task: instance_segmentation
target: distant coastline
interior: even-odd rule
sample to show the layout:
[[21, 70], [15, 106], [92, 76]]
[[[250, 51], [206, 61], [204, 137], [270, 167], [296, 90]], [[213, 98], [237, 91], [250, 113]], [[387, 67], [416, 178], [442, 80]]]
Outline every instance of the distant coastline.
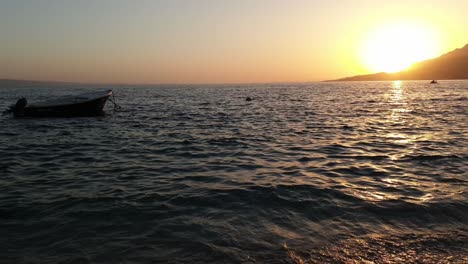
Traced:
[[100, 83], [74, 82], [58, 81], [29, 80], [10, 79], [6, 78], [0, 78], [0, 88], [15, 88], [48, 87], [58, 87], [81, 86], [101, 87], [104, 86], [136, 86], [140, 87], [151, 86], [198, 86], [202, 85], [207, 86], [211, 86], [242, 85], [251, 85], [274, 84], [287, 84], [308, 83], [312, 83], [321, 82], [323, 81], [304, 81], [274, 82], [249, 82], [215, 83], [150, 83], [111, 83], [113, 82], [105, 83], [106, 82]]
[[115, 86], [121, 86], [136, 85], [132, 84], [108, 83], [97, 83], [73, 81], [57, 81], [35, 80], [24, 80], [16, 79], [0, 78], [0, 88], [30, 88], [53, 87], [63, 87], [80, 86], [92, 87]]
[[383, 72], [371, 74], [348, 77], [332, 80], [326, 80], [329, 81], [380, 81], [403, 80], [451, 80], [468, 79], [468, 44], [463, 47], [464, 48], [457, 49], [442, 55], [439, 57], [415, 63], [406, 70], [394, 73], [387, 73]]
[[81, 85], [81, 83], [68, 82], [54, 81], [45, 81], [29, 80], [7, 79], [0, 79], [0, 88], [11, 88], [32, 87], [52, 87], [76, 85]]
[[[378, 73], [354, 76], [331, 80], [327, 80], [324, 82], [345, 81], [381, 81], [404, 80], [457, 80], [468, 79], [468, 43], [463, 48], [459, 48], [435, 58], [415, 63], [407, 69], [396, 73], [388, 73], [382, 72]], [[103, 83], [86, 83], [76, 82], [54, 81], [24, 80], [0, 78], [0, 88], [42, 87], [55, 87], [74, 86], [78, 85], [83, 86], [130, 85], [191, 85], [189, 84], [155, 84]], [[217, 85], [213, 83], [211, 85]]]

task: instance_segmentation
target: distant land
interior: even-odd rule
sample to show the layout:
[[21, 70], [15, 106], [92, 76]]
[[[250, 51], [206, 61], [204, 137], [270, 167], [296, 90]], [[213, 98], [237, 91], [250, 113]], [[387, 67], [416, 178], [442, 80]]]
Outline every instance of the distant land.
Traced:
[[114, 87], [119, 86], [125, 86], [130, 84], [110, 83], [91, 83], [77, 82], [55, 81], [33, 80], [22, 80], [14, 79], [0, 78], [0, 89], [3, 88], [35, 88], [48, 87], [52, 88], [69, 87], [79, 87], [100, 88], [112, 86]]
[[343, 78], [329, 81], [378, 81], [401, 80], [438, 80], [461, 79], [468, 79], [468, 44], [462, 48], [456, 49], [441, 56], [436, 58], [423, 61], [412, 64], [408, 69], [394, 73], [386, 73], [384, 72]]
[[[327, 81], [380, 81], [403, 80], [445, 80], [468, 79], [468, 43], [462, 48], [456, 49], [440, 56], [436, 58], [423, 61], [412, 64], [408, 69], [394, 73], [387, 73], [383, 72], [364, 75], [360, 75]], [[112, 85], [110, 84], [91, 84], [75, 82], [47, 81], [24, 80], [8, 79], [0, 79], [0, 88], [42, 87], [57, 87], [83, 85], [90, 86], [95, 86]], [[120, 84], [112, 84], [116, 85]]]
[[41, 81], [27, 80], [5, 79], [0, 79], [0, 88], [11, 88], [42, 87], [59, 87], [74, 85], [78, 85], [79, 83], [66, 82], [52, 81]]

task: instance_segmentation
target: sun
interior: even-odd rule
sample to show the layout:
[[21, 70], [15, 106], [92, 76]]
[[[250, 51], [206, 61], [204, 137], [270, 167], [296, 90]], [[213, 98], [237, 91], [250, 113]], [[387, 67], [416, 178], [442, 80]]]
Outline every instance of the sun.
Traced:
[[438, 47], [438, 41], [433, 32], [430, 28], [421, 24], [406, 22], [396, 22], [379, 25], [369, 33], [362, 46], [360, 57], [361, 57], [365, 65], [370, 71], [377, 72], [395, 72], [403, 70], [409, 67], [412, 63], [434, 57], [437, 53]]

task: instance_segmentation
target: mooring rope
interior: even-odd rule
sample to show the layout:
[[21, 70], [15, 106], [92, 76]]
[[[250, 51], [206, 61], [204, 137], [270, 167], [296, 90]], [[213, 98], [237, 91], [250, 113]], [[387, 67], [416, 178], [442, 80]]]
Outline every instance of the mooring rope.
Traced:
[[112, 91], [112, 98], [109, 98], [109, 102], [110, 101], [113, 103], [114, 107], [114, 111], [116, 111], [122, 109], [122, 107], [116, 103], [115, 95]]

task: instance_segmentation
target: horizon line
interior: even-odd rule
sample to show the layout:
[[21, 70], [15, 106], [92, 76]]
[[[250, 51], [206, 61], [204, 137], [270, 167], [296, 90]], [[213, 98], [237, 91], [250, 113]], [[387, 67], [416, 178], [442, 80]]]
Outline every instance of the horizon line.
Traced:
[[201, 83], [195, 82], [191, 83], [187, 82], [179, 83], [175, 82], [143, 83], [134, 82], [136, 83], [126, 82], [88, 82], [72, 81], [50, 80], [40, 80], [36, 79], [34, 80], [26, 79], [4, 78], [0, 78], [0, 81], [10, 81], [27, 82], [50, 83], [65, 84], [96, 85], [118, 85], [122, 86], [131, 85], [141, 86], [152, 85], [237, 85], [260, 84], [287, 84], [310, 83], [314, 83], [325, 82], [328, 80], [310, 81], [282, 81], [260, 82], [217, 82], [209, 83], [199, 82]]

